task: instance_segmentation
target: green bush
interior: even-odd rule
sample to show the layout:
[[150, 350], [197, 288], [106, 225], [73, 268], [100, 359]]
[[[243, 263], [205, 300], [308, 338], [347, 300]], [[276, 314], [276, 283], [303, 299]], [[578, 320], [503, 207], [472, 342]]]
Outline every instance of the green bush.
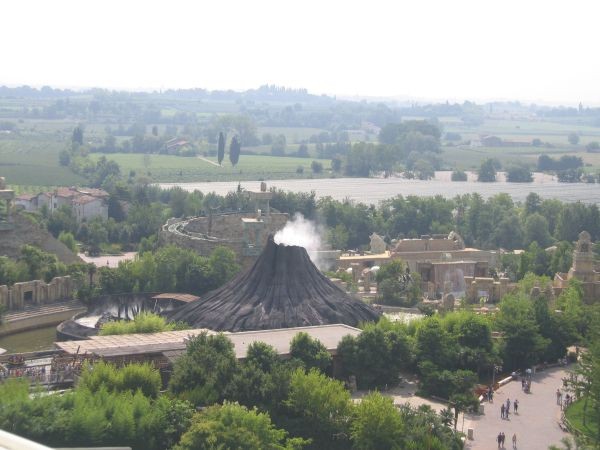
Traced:
[[183, 324], [177, 323], [167, 323], [164, 318], [154, 313], [148, 312], [141, 312], [135, 317], [133, 321], [122, 321], [108, 322], [102, 325], [99, 334], [102, 335], [115, 335], [139, 333], [152, 333], [168, 331], [172, 331], [178, 329], [184, 329], [187, 327]]
[[189, 430], [182, 436], [180, 443], [176, 446], [175, 450], [241, 449], [258, 449], [271, 450], [300, 449], [307, 442], [300, 438], [286, 439], [288, 433], [282, 429], [277, 429], [272, 423], [268, 413], [262, 413], [255, 409], [249, 409], [236, 403], [226, 402], [222, 405], [214, 405], [194, 417], [193, 423]]
[[302, 332], [295, 335], [290, 344], [290, 357], [301, 361], [307, 370], [312, 368], [316, 368], [322, 372], [325, 372], [330, 367], [332, 359], [331, 356], [325, 347], [318, 339], [314, 339], [306, 333]]
[[97, 392], [103, 388], [111, 392], [130, 392], [134, 393], [140, 389], [145, 396], [153, 398], [157, 397], [161, 386], [161, 380], [160, 373], [149, 364], [129, 364], [118, 370], [114, 365], [100, 361], [92, 365], [85, 365], [79, 381], [79, 386], [84, 387], [93, 392]]
[[90, 383], [96, 390], [88, 389], [85, 383], [77, 386], [73, 391], [60, 395], [29, 395], [29, 386], [27, 382], [10, 380], [0, 386], [0, 428], [4, 430], [53, 447], [130, 446], [137, 450], [156, 450], [170, 448], [178, 442], [182, 434], [190, 424], [193, 411], [189, 403], [171, 399], [164, 396], [155, 399], [145, 396], [141, 389], [135, 392], [127, 391], [109, 390], [107, 379], [119, 378], [121, 371], [104, 367], [97, 371], [102, 374], [95, 383]]

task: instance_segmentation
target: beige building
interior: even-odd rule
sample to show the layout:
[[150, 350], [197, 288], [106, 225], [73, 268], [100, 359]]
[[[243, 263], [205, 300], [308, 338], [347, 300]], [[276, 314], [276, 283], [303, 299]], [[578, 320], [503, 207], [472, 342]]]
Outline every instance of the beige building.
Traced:
[[567, 287], [568, 283], [571, 279], [575, 279], [581, 282], [584, 294], [584, 302], [589, 304], [600, 300], [600, 271], [596, 270], [590, 233], [583, 231], [579, 234], [579, 238], [573, 253], [573, 264], [568, 273], [556, 273], [554, 280], [554, 289], [555, 295], [560, 295], [563, 289]]
[[352, 267], [359, 269], [380, 265], [395, 259], [400, 259], [405, 262], [412, 273], [418, 273], [421, 278], [423, 292], [430, 298], [440, 297], [444, 293], [452, 293], [456, 296], [462, 296], [468, 288], [464, 278], [488, 277], [489, 268], [497, 266], [497, 256], [496, 252], [482, 250], [466, 247], [461, 237], [456, 232], [452, 232], [448, 235], [426, 235], [416, 239], [401, 239], [394, 245], [392, 249], [383, 253], [341, 256], [339, 260], [340, 267], [345, 269]]

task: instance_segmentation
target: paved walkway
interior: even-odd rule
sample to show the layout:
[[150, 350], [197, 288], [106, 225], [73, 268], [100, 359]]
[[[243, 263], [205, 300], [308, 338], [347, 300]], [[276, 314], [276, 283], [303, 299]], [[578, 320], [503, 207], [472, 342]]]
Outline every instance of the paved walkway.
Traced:
[[[496, 391], [493, 403], [485, 403], [485, 415], [467, 415], [465, 422], [465, 434], [468, 428], [474, 428], [474, 440], [467, 443], [466, 448], [472, 450], [491, 450], [499, 448], [495, 437], [502, 431], [506, 434], [505, 449], [512, 449], [512, 437], [515, 432], [517, 436], [517, 449], [522, 450], [545, 450], [551, 445], [558, 445], [563, 437], [568, 436], [558, 425], [561, 415], [560, 407], [556, 403], [556, 389], [562, 387], [562, 378], [566, 376], [567, 372], [564, 368], [553, 368], [533, 375], [530, 394], [525, 394], [521, 389], [521, 381], [511, 382]], [[511, 411], [508, 419], [500, 419], [500, 408], [502, 403], [506, 403], [508, 397], [511, 402]], [[518, 414], [514, 414], [513, 403], [516, 398], [519, 402]]]
[[89, 263], [93, 263], [98, 267], [105, 267], [116, 268], [121, 261], [133, 260], [138, 252], [126, 252], [120, 255], [104, 256], [98, 256], [94, 257], [88, 256], [83, 253], [79, 253], [78, 255], [84, 262]]
[[[393, 399], [395, 405], [399, 406], [407, 403], [414, 407], [418, 407], [422, 405], [428, 405], [435, 411], [439, 413], [442, 409], [447, 409], [447, 404], [443, 402], [424, 398], [414, 395], [417, 390], [417, 385], [416, 380], [412, 379], [403, 381], [400, 385], [392, 387], [386, 390], [385, 389], [380, 391], [383, 395], [390, 397]], [[360, 391], [360, 390], [352, 394], [353, 401], [358, 401], [370, 391]], [[462, 415], [459, 418], [459, 427], [462, 420]]]

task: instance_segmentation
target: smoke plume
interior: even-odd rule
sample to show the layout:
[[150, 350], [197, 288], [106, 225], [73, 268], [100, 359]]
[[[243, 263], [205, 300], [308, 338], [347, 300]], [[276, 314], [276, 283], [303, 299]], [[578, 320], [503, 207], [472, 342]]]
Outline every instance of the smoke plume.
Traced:
[[322, 230], [313, 222], [307, 219], [300, 213], [296, 213], [291, 220], [286, 223], [285, 227], [277, 232], [274, 237], [275, 243], [290, 246], [297, 246], [304, 247], [307, 251], [313, 263], [319, 267], [318, 252], [321, 248], [321, 238]]

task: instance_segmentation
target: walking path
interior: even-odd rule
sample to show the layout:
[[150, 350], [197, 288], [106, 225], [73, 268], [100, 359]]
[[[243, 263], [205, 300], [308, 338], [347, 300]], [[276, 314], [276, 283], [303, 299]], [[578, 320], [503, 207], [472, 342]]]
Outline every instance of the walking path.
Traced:
[[120, 255], [98, 256], [91, 257], [83, 253], [79, 253], [78, 255], [84, 262], [88, 263], [92, 263], [98, 267], [107, 267], [114, 268], [118, 267], [119, 262], [124, 261], [133, 260], [137, 254], [137, 252], [125, 252]]
[[[531, 386], [531, 393], [527, 394], [522, 391], [520, 381], [513, 381], [502, 387], [494, 394], [493, 403], [484, 403], [485, 415], [467, 415], [465, 423], [465, 433], [468, 428], [474, 428], [474, 440], [467, 442], [466, 448], [470, 450], [488, 450], [498, 449], [496, 438], [500, 432], [504, 432], [506, 437], [504, 448], [512, 449], [512, 434], [517, 433], [517, 448], [531, 450], [545, 450], [551, 445], [559, 445], [562, 438], [569, 435], [563, 432], [558, 425], [561, 417], [561, 411], [556, 402], [556, 388], [562, 388], [562, 378], [568, 375], [566, 368], [553, 368], [533, 375]], [[500, 407], [508, 398], [511, 403], [511, 411], [508, 419], [500, 419]], [[514, 413], [513, 405], [516, 398], [519, 402], [518, 413]]]
[[203, 157], [199, 156], [197, 156], [197, 158], [203, 161], [213, 165], [213, 166], [222, 167], [221, 165], [215, 162]]

